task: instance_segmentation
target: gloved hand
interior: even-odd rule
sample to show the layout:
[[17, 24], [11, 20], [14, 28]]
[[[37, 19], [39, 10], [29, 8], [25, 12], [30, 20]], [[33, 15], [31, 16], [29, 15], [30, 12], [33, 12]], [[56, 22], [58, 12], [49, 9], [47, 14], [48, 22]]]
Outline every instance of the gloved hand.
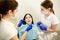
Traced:
[[37, 26], [40, 26], [42, 23], [43, 22], [37, 22]]
[[25, 32], [26, 30], [27, 32], [32, 29], [32, 27], [34, 26], [30, 25], [26, 28]]
[[19, 27], [23, 24], [24, 20], [20, 20], [17, 26]]
[[41, 30], [46, 31], [47, 29], [47, 27], [45, 26], [39, 26], [39, 27]]

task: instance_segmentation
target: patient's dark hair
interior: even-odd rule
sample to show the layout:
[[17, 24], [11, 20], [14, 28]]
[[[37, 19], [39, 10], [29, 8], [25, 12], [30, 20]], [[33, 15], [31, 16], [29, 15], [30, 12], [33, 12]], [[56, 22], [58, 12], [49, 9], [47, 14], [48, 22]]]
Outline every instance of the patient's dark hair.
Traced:
[[10, 10], [14, 11], [17, 7], [18, 5], [17, 1], [15, 0], [0, 0], [0, 20], [1, 22], [1, 18], [5, 15], [7, 15], [7, 12]]

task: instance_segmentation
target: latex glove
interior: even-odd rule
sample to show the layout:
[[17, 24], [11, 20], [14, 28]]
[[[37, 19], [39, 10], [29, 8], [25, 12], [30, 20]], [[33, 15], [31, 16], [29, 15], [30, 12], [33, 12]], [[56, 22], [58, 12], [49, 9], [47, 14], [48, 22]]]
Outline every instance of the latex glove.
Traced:
[[47, 29], [47, 27], [45, 26], [39, 26], [39, 27], [41, 30], [46, 31]]
[[37, 22], [37, 26], [40, 26], [42, 23], [43, 22]]
[[32, 27], [34, 26], [30, 25], [26, 28], [25, 32], [26, 30], [27, 32], [32, 29]]
[[18, 28], [19, 27], [23, 24], [24, 20], [20, 20], [18, 24]]

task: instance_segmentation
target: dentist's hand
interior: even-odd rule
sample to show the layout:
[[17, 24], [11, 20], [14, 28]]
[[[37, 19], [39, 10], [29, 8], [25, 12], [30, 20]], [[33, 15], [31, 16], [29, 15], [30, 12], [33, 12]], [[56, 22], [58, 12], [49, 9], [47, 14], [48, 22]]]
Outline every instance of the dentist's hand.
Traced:
[[30, 25], [26, 28], [25, 32], [26, 30], [27, 32], [32, 29], [32, 27], [34, 26]]
[[20, 20], [17, 26], [19, 27], [23, 24], [24, 20]]

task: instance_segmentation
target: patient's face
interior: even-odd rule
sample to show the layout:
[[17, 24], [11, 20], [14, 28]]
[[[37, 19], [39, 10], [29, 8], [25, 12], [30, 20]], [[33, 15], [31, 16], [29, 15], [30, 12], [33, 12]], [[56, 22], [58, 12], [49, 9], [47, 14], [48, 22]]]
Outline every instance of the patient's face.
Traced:
[[26, 15], [25, 20], [26, 23], [28, 24], [32, 24], [32, 19], [30, 15]]

